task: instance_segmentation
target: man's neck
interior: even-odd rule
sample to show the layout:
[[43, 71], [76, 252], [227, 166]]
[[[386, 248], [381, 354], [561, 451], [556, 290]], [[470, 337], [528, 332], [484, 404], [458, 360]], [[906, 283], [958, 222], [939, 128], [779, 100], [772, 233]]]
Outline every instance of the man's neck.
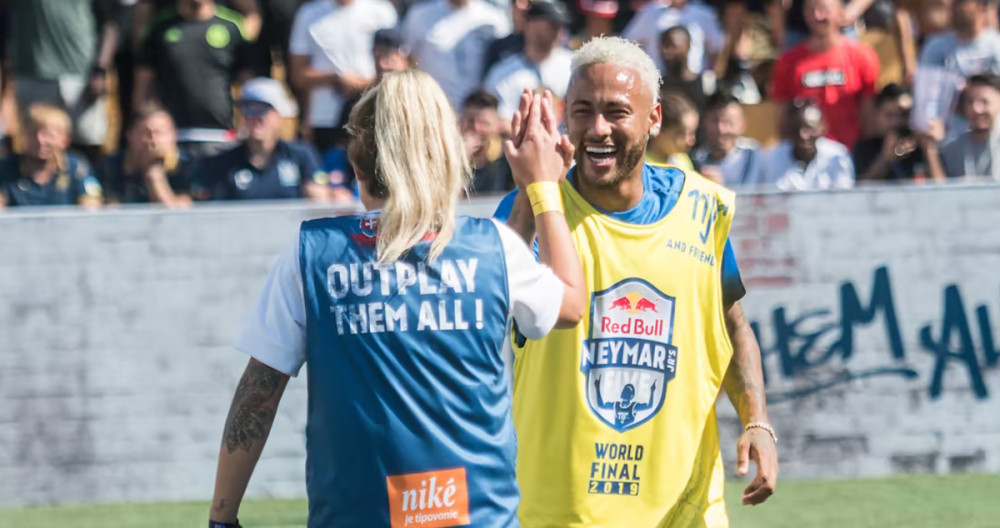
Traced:
[[599, 187], [586, 184], [581, 177], [572, 178], [574, 185], [580, 195], [590, 204], [601, 210], [611, 212], [620, 212], [630, 210], [638, 205], [644, 193], [644, 188], [642, 178], [642, 164], [640, 164], [635, 171], [615, 187]]
[[551, 55], [554, 47], [545, 48], [538, 46], [526, 46], [524, 52], [524, 56], [527, 61], [533, 64], [539, 64], [548, 59]]
[[810, 150], [803, 150], [796, 148], [793, 145], [792, 151], [793, 157], [796, 161], [801, 162], [807, 165], [812, 162], [815, 158], [818, 152], [818, 148], [814, 148]]
[[460, 9], [468, 5], [471, 0], [447, 0], [452, 7], [456, 9]]
[[354, 3], [354, 0], [334, 0], [334, 1], [338, 6], [345, 7], [350, 5]]
[[44, 160], [33, 156], [25, 155], [22, 159], [21, 165], [22, 173], [36, 183], [43, 185], [49, 182], [54, 176], [58, 169], [58, 164], [56, 159]]
[[612, 35], [614, 32], [611, 18], [604, 18], [591, 16], [586, 19], [585, 36], [585, 40], [587, 40], [604, 35]]
[[250, 163], [259, 169], [261, 169], [267, 166], [276, 149], [277, 139], [260, 140], [249, 138], [246, 142]]
[[809, 36], [808, 45], [809, 49], [815, 52], [820, 52], [828, 50], [838, 45], [843, 37], [838, 33], [830, 33], [832, 34], [816, 35]]
[[181, 3], [178, 9], [178, 13], [183, 19], [194, 21], [207, 21], [215, 16], [216, 7], [214, 2], [205, 2], [195, 6], [191, 6]]
[[985, 31], [985, 25], [977, 24], [970, 27], [960, 28], [956, 27], [955, 33], [959, 40], [966, 43], [974, 41], [977, 37]]
[[712, 146], [708, 146], [708, 152], [709, 156], [712, 161], [720, 161], [726, 158], [729, 154], [735, 147], [735, 143], [728, 146], [728, 148], [721, 145]]
[[990, 128], [985, 130], [970, 130], [969, 134], [971, 138], [978, 142], [985, 142], [989, 140], [991, 133]]
[[696, 76], [687, 66], [686, 62], [678, 65], [667, 65], [665, 69], [668, 77], [676, 79], [690, 80]]

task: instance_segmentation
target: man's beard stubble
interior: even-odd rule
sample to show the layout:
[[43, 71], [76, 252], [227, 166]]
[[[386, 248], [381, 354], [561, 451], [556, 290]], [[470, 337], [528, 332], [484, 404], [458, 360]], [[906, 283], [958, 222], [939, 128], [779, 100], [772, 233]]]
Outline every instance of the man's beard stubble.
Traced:
[[[646, 145], [641, 143], [637, 143], [626, 148], [616, 161], [615, 167], [615, 171], [611, 179], [595, 181], [587, 181], [586, 183], [602, 189], [609, 189], [618, 187], [623, 181], [627, 180], [630, 174], [638, 165], [642, 163], [645, 157]], [[578, 166], [583, 166], [583, 159], [586, 155], [585, 149], [581, 147], [577, 147], [576, 154], [576, 162]]]

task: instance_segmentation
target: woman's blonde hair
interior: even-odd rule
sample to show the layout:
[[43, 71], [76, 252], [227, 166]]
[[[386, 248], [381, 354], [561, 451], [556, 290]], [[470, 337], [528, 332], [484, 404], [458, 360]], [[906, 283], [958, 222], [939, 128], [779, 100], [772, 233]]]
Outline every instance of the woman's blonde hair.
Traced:
[[372, 197], [386, 200], [380, 214], [376, 250], [379, 263], [394, 262], [419, 242], [432, 234], [436, 235], [431, 243], [429, 261], [437, 258], [451, 239], [455, 228], [457, 200], [471, 179], [472, 172], [465, 150], [456, 115], [442, 89], [428, 74], [415, 70], [388, 74], [375, 86], [366, 92], [352, 110], [348, 124], [351, 140], [348, 151], [349, 159], [365, 181], [366, 190]]

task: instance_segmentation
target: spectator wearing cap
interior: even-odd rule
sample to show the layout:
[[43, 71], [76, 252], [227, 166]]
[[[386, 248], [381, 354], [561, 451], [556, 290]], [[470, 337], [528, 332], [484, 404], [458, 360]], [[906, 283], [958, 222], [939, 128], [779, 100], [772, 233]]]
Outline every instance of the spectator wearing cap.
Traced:
[[878, 58], [873, 50], [866, 45], [844, 37], [840, 32], [845, 17], [842, 0], [806, 0], [804, 6], [806, 22], [810, 31], [809, 39], [783, 54], [775, 63], [772, 74], [771, 94], [773, 99], [786, 103], [798, 99], [809, 99], [817, 104], [828, 124], [828, 134], [831, 139], [852, 147], [861, 136], [862, 122], [871, 116], [876, 83], [880, 69]]
[[159, 105], [151, 104], [136, 111], [126, 134], [126, 149], [104, 159], [100, 169], [102, 185], [107, 203], [159, 203], [171, 208], [187, 207], [191, 203], [190, 190], [193, 165], [188, 156], [179, 151], [175, 127], [169, 113]]
[[105, 0], [32, 0], [28, 1], [5, 2], [10, 42], [8, 49], [12, 72], [15, 79], [16, 99], [22, 115], [35, 103], [51, 104], [66, 109], [76, 126], [72, 134], [72, 145], [91, 156], [96, 156], [107, 135], [108, 127], [106, 72], [112, 65], [117, 45], [118, 27], [116, 17], [117, 6]]
[[696, 169], [710, 179], [731, 188], [758, 185], [763, 178], [764, 162], [764, 154], [757, 141], [743, 136], [746, 129], [742, 105], [736, 97], [724, 92], [717, 92], [708, 98], [703, 114], [706, 143], [692, 151], [691, 157]]
[[237, 138], [233, 129], [233, 106], [231, 87], [252, 76], [252, 49], [241, 31], [242, 16], [218, 5], [212, 0], [177, 0], [175, 13], [168, 12], [150, 29], [137, 62], [134, 87], [133, 107], [137, 109], [157, 99], [168, 110], [176, 125], [180, 148], [194, 159], [199, 159], [226, 149]]
[[239, 103], [245, 126], [246, 139], [236, 147], [201, 162], [196, 181], [205, 197], [217, 200], [247, 200], [308, 198], [323, 200], [329, 198], [328, 179], [319, 167], [318, 157], [313, 149], [306, 144], [287, 142], [280, 138], [283, 117], [293, 118], [298, 113], [295, 104], [278, 81], [267, 78], [254, 78], [245, 83]]
[[378, 30], [374, 35], [372, 51], [375, 67], [377, 80], [381, 79], [386, 73], [404, 71], [410, 67], [410, 56], [403, 46], [402, 32], [395, 28]]
[[510, 167], [503, 154], [502, 135], [505, 127], [497, 111], [498, 105], [497, 98], [484, 90], [477, 90], [468, 96], [464, 102], [460, 120], [460, 126], [465, 142], [466, 150], [474, 172], [470, 190], [476, 194], [497, 194], [509, 192], [515, 187]]
[[660, 53], [661, 35], [667, 29], [677, 26], [687, 27], [690, 37], [690, 48], [688, 60], [690, 70], [697, 73], [714, 66], [715, 57], [722, 51], [724, 43], [724, 34], [715, 11], [708, 6], [696, 0], [674, 0], [668, 1], [653, 0], [638, 10], [632, 20], [622, 33], [624, 38], [638, 42], [655, 61], [662, 75], [667, 75]]
[[289, 44], [290, 54], [289, 72], [292, 83], [301, 94], [309, 94], [308, 114], [305, 120], [307, 135], [320, 152], [346, 141], [346, 132], [339, 126], [345, 103], [370, 85], [376, 74], [372, 51], [373, 38], [376, 31], [397, 25], [397, 15], [393, 5], [386, 0], [313, 0], [300, 8], [295, 17]]
[[985, 73], [1000, 73], [1000, 34], [994, 29], [987, 27], [987, 9], [990, 4], [981, 0], [954, 0], [952, 7], [952, 31], [932, 36], [924, 43], [919, 60], [919, 65], [940, 67], [965, 77]]
[[49, 104], [37, 103], [27, 109], [25, 122], [21, 132], [24, 146], [24, 154], [12, 154], [0, 162], [0, 208], [8, 206], [79, 205], [90, 207], [99, 207], [103, 201], [101, 185], [84, 158], [66, 151], [72, 134], [72, 123], [67, 113], [60, 108]]
[[580, 32], [571, 39], [570, 47], [575, 50], [592, 38], [614, 35], [614, 20], [619, 12], [619, 4], [617, 0], [578, 0], [577, 7], [583, 18], [583, 24]]
[[572, 52], [560, 46], [563, 36], [564, 25], [568, 23], [567, 15], [559, 4], [548, 2], [534, 2], [528, 10], [524, 27], [524, 51], [506, 58], [490, 70], [483, 83], [483, 87], [498, 99], [500, 119], [509, 121], [517, 110], [524, 90], [534, 91], [539, 88], [546, 88], [559, 98], [565, 98], [571, 72]]
[[963, 99], [963, 110], [969, 125], [969, 130], [941, 147], [940, 154], [944, 174], [949, 178], [962, 177], [986, 178], [1000, 182], [1000, 130], [998, 132], [997, 117], [1000, 112], [1000, 76], [993, 74], [974, 75], [968, 80]]
[[[356, 193], [354, 173], [347, 157], [346, 142], [337, 144], [323, 152], [322, 169], [328, 174], [333, 195], [333, 201], [352, 201], [357, 197]], [[406, 70], [409, 66], [409, 57], [402, 45], [401, 33], [395, 28], [378, 30], [375, 34], [372, 49], [375, 66], [377, 83], [386, 73]], [[345, 104], [338, 127], [346, 130], [351, 111], [362, 95], [358, 94]]]
[[844, 145], [825, 137], [825, 123], [823, 113], [819, 106], [807, 100], [796, 100], [789, 106], [786, 113], [784, 130], [786, 138], [766, 154], [763, 185], [786, 191], [852, 188], [855, 180], [855, 173], [850, 154]]
[[508, 35], [511, 29], [507, 14], [482, 0], [428, 0], [412, 7], [406, 16], [402, 29], [404, 44], [418, 67], [432, 76], [439, 83], [455, 109], [459, 108], [467, 95], [477, 88], [483, 78], [485, 55], [488, 46], [493, 40]]

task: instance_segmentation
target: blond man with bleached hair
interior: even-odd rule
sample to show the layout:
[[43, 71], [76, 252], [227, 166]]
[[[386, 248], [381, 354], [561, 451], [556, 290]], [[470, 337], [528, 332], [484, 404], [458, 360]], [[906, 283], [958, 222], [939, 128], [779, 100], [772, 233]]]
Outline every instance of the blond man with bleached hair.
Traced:
[[[577, 161], [560, 187], [572, 236], [582, 260], [588, 300], [587, 315], [575, 328], [555, 331], [540, 340], [518, 331], [512, 340], [514, 361], [514, 419], [519, 441], [518, 477], [522, 493], [520, 521], [525, 528], [727, 527], [728, 523], [722, 498], [723, 476], [714, 409], [716, 397], [724, 387], [746, 429], [738, 444], [739, 474], [746, 474], [751, 459], [757, 463], [757, 475], [744, 492], [744, 504], [759, 504], [773, 492], [777, 477], [776, 439], [767, 417], [758, 344], [737, 301], [745, 294], [728, 235], [735, 209], [735, 195], [719, 185], [678, 168], [644, 163], [649, 138], [660, 132], [662, 111], [655, 65], [636, 44], [613, 36], [591, 39], [577, 51], [566, 101], [566, 130]], [[534, 240], [536, 222], [530, 208], [530, 193], [521, 188], [505, 199], [497, 213], [527, 241]]]
[[69, 115], [62, 108], [45, 103], [37, 103], [30, 106], [26, 113], [21, 134], [23, 153], [11, 155], [0, 161], [0, 207], [79, 205], [88, 208], [99, 208], [103, 203], [102, 186], [86, 159], [68, 150], [73, 130], [73, 124]]
[[411, 70], [388, 74], [362, 97], [350, 116], [351, 141], [348, 151], [368, 213], [304, 222], [292, 247], [280, 258], [267, 281], [260, 302], [237, 346], [252, 357], [238, 386], [223, 437], [210, 522], [216, 528], [236, 528], [239, 503], [268, 433], [285, 384], [308, 362], [307, 483], [310, 527], [435, 525], [507, 528], [516, 525], [519, 496], [515, 475], [515, 439], [510, 414], [510, 395], [501, 350], [510, 317], [529, 335], [539, 339], [555, 327], [569, 328], [581, 319], [585, 303], [579, 259], [570, 240], [556, 182], [563, 178], [572, 151], [557, 129], [550, 95], [523, 95], [512, 135], [504, 147], [516, 181], [532, 194], [539, 230], [540, 264], [513, 231], [494, 220], [456, 216], [456, 202], [471, 173], [455, 116], [443, 91], [427, 74]]
[[652, 95], [654, 101], [659, 101], [662, 81], [657, 68], [652, 58], [635, 43], [629, 40], [614, 36], [596, 38], [589, 40], [575, 52], [571, 64], [571, 68], [574, 75], [586, 67], [596, 64], [614, 64], [619, 67], [634, 70], [639, 80]]

